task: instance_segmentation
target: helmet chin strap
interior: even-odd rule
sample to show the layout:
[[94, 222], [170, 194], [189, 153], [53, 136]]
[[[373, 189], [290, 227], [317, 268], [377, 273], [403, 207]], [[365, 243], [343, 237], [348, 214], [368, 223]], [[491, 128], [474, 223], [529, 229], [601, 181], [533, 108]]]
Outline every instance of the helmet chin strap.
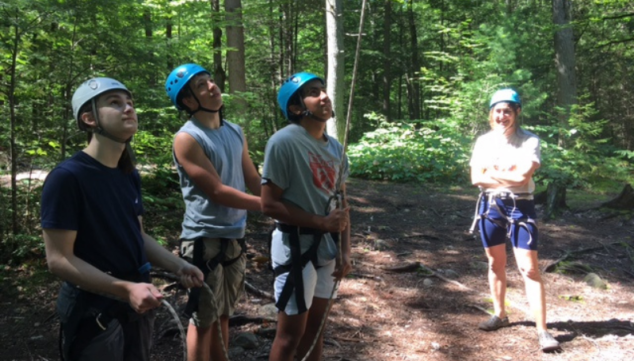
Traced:
[[[326, 122], [329, 120], [327, 119], [322, 119], [316, 116], [310, 111], [307, 108], [304, 102], [302, 97], [300, 95], [300, 101], [303, 108], [304, 109], [301, 114], [304, 117], [309, 117], [320, 122]], [[332, 117], [334, 117], [334, 110], [332, 113]]]
[[125, 144], [130, 142], [133, 138], [132, 136], [127, 139], [118, 138], [111, 134], [107, 132], [101, 127], [95, 100], [92, 98], [92, 105], [93, 115], [95, 119], [96, 123], [96, 127], [88, 130], [96, 134], [102, 135], [103, 136], [116, 142]]
[[99, 118], [97, 110], [96, 103], [94, 99], [92, 99], [93, 116], [94, 116], [97, 126], [88, 130], [94, 133], [94, 134], [98, 134], [119, 143], [125, 144], [126, 150], [130, 158], [132, 164], [135, 165], [136, 163], [136, 157], [130, 143], [134, 136], [131, 136], [127, 139], [118, 138], [111, 134], [105, 131], [100, 125]]
[[223, 124], [223, 115], [222, 111], [224, 106], [224, 104], [220, 106], [217, 110], [213, 110], [208, 108], [203, 107], [198, 99], [195, 94], [192, 94], [193, 97], [198, 105], [198, 108], [194, 111], [189, 111], [189, 109], [186, 109], [191, 117], [193, 114], [199, 111], [201, 111], [211, 113], [219, 113], [220, 123], [221, 127]]

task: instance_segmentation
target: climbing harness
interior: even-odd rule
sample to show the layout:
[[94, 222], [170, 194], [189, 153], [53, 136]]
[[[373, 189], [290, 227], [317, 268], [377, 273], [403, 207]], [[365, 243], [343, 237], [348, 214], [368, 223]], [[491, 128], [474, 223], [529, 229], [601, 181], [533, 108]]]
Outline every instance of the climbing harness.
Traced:
[[[209, 285], [205, 281], [210, 273], [219, 265], [225, 267], [229, 266], [241, 258], [246, 252], [246, 242], [243, 238], [237, 240], [241, 248], [240, 254], [233, 259], [227, 259], [226, 253], [230, 239], [220, 238], [220, 250], [214, 257], [206, 261], [204, 259], [205, 248], [203, 238], [198, 238], [194, 240], [193, 259], [187, 259], [187, 261], [199, 268], [203, 274], [203, 286], [211, 295], [211, 303], [212, 311], [216, 316], [217, 331], [219, 336], [219, 340], [222, 346], [223, 352], [226, 360], [229, 361], [228, 353], [226, 347], [222, 333], [222, 329], [220, 323], [220, 315], [214, 295], [213, 291]], [[191, 318], [193, 313], [197, 311], [199, 307], [199, 300], [201, 292], [201, 288], [191, 288], [188, 293], [188, 300], [185, 309], [183, 313], [186, 318]], [[181, 238], [180, 242], [182, 246], [183, 241]], [[179, 244], [179, 250], [183, 249]]]
[[[65, 360], [67, 356], [72, 359], [71, 355], [79, 355], [92, 339], [104, 331], [112, 320], [117, 319], [121, 325], [139, 320], [141, 316], [134, 311], [127, 302], [104, 295], [86, 291], [66, 281], [61, 286], [74, 293], [75, 304], [72, 311], [64, 325], [60, 322], [59, 337], [59, 350], [61, 359]], [[116, 278], [133, 282], [150, 282], [149, 273], [152, 267], [148, 261], [131, 274], [114, 275]]]
[[[81, 312], [74, 312], [73, 318], [81, 318], [73, 322], [79, 321], [81, 325], [74, 325], [75, 327], [79, 326], [82, 328], [75, 328], [77, 337], [64, 346], [63, 340], [69, 336], [66, 329], [60, 324], [59, 337], [59, 345], [60, 359], [63, 361], [67, 360], [66, 355], [70, 355], [70, 351], [74, 355], [79, 354], [90, 341], [101, 332], [106, 330], [109, 323], [116, 317], [121, 322], [129, 322], [133, 321], [129, 316], [133, 316], [137, 315], [125, 301], [113, 298], [109, 296], [104, 296], [113, 303], [113, 307], [101, 312], [95, 316], [94, 313], [88, 315], [88, 317], [81, 317]], [[179, 316], [172, 305], [163, 298], [160, 303], [168, 310], [179, 330], [181, 338], [181, 344], [183, 351], [183, 361], [187, 361], [187, 354], [186, 333]], [[229, 361], [228, 353], [224, 343], [219, 322], [217, 322], [219, 335], [226, 361]], [[67, 286], [75, 288], [79, 291], [78, 298], [86, 295], [102, 296], [86, 292], [67, 282]], [[151, 265], [147, 263], [140, 269], [147, 269], [148, 277]], [[86, 304], [79, 303], [78, 310], [85, 311]], [[211, 293], [213, 293], [209, 286], [203, 282], [203, 286]], [[217, 314], [217, 308], [213, 302], [214, 310]], [[77, 301], [79, 302], [85, 302], [84, 298]]]
[[[276, 307], [280, 310], [284, 310], [294, 291], [299, 314], [307, 311], [304, 295], [304, 290], [302, 270], [310, 261], [316, 269], [320, 268], [318, 261], [317, 252], [322, 239], [326, 232], [311, 228], [299, 227], [276, 222], [276, 229], [289, 235], [290, 258], [290, 262], [285, 265], [279, 265], [273, 269], [275, 277], [288, 272], [288, 278], [287, 278], [277, 302]], [[307, 251], [301, 254], [300, 235], [313, 235], [313, 242]], [[335, 233], [331, 233], [334, 241], [338, 243], [339, 234]]]
[[[536, 225], [536, 221], [528, 216], [516, 219], [512, 218], [517, 208], [517, 201], [522, 200], [532, 200], [532, 193], [515, 193], [506, 189], [500, 190], [486, 191], [481, 191], [476, 204], [473, 222], [469, 230], [470, 235], [474, 233], [478, 221], [483, 220], [487, 220], [493, 223], [497, 226], [507, 230], [506, 236], [509, 240], [512, 232], [513, 224], [524, 228], [528, 231], [529, 237], [528, 245], [532, 244], [532, 236], [528, 224]], [[497, 200], [505, 201], [506, 200], [511, 200], [513, 205], [511, 212], [507, 214], [506, 210], [497, 203]], [[492, 207], [502, 218], [494, 218], [489, 215]], [[480, 214], [480, 208], [484, 198], [487, 209]]]
[[[211, 259], [204, 261], [204, 254], [205, 250], [203, 238], [198, 238], [194, 240], [193, 255], [192, 259], [184, 257], [189, 262], [199, 268], [203, 274], [205, 281], [210, 273], [219, 265], [227, 267], [239, 260], [246, 251], [246, 243], [244, 239], [239, 239], [237, 240], [241, 248], [240, 254], [236, 257], [232, 259], [227, 259], [226, 252], [230, 239], [220, 238], [220, 249], [216, 256]], [[187, 318], [191, 318], [192, 314], [198, 310], [201, 288], [192, 288], [189, 292], [188, 302], [184, 311], [183, 312]], [[181, 244], [184, 240], [180, 240]]]

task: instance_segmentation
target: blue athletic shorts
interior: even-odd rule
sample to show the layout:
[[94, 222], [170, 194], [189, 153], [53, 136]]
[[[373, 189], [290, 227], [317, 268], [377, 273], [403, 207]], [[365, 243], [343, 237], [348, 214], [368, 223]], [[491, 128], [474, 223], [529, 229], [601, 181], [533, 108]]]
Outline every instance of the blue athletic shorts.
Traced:
[[[528, 250], [537, 250], [538, 244], [538, 231], [536, 223], [525, 222], [528, 217], [536, 222], [536, 216], [534, 202], [533, 200], [518, 200], [493, 198], [493, 201], [498, 205], [490, 207], [488, 197], [483, 196], [479, 208], [479, 214], [481, 215], [489, 209], [487, 218], [482, 217], [478, 222], [483, 246], [487, 248], [502, 244], [504, 244], [510, 227], [510, 239], [513, 247]], [[510, 215], [516, 222], [509, 225], [507, 219], [506, 215]], [[499, 213], [503, 211], [503, 216]]]

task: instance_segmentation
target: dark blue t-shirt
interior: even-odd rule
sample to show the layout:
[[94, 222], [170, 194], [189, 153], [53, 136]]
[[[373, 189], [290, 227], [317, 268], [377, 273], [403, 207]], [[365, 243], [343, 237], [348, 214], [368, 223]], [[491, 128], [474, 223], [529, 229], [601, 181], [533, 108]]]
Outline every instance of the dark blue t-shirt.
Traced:
[[130, 174], [123, 173], [119, 168], [108, 168], [81, 150], [70, 158], [59, 164], [47, 177], [43, 187], [41, 207], [41, 225], [43, 229], [73, 230], [78, 232], [74, 247], [74, 254], [95, 267], [116, 277], [121, 277], [135, 274], [141, 265], [147, 262], [138, 216], [143, 213], [141, 194], [140, 176], [136, 170]]

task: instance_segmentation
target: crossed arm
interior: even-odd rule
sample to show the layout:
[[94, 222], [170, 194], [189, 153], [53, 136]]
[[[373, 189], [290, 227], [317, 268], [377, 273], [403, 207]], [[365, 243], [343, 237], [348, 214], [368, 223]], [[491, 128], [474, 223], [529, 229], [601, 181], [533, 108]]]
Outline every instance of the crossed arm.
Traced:
[[483, 167], [475, 166], [471, 167], [471, 176], [472, 184], [487, 189], [502, 188], [518, 186], [522, 186], [528, 183], [534, 174], [535, 170], [539, 168], [540, 164], [534, 161], [525, 161], [520, 163], [512, 170], [500, 170], [490, 167]]

